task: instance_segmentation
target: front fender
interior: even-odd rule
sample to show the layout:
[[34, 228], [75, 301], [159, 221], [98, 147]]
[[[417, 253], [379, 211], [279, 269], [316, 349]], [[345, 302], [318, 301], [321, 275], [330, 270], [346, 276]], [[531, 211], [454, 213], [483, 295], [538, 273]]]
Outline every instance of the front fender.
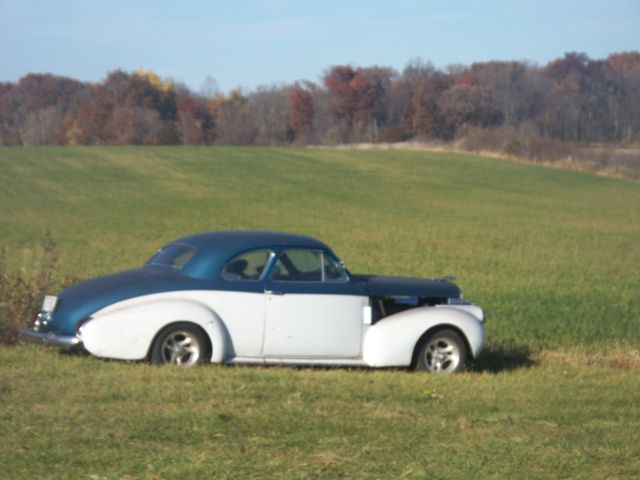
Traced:
[[85, 349], [94, 355], [101, 357], [130, 360], [139, 360], [146, 357], [157, 334], [169, 324], [181, 321], [191, 322], [201, 327], [208, 336], [212, 347], [211, 362], [221, 362], [231, 350], [229, 337], [223, 323], [215, 312], [206, 306], [193, 300], [179, 299], [158, 299], [151, 295], [117, 303], [97, 312], [80, 328], [79, 335]]
[[365, 363], [373, 367], [396, 366], [407, 366], [411, 364], [414, 348], [424, 333], [436, 327], [452, 327], [460, 332], [470, 348], [470, 354], [473, 358], [480, 352], [484, 339], [484, 332], [481, 320], [468, 311], [451, 306], [438, 306], [434, 307], [420, 307], [404, 311], [380, 320], [366, 331], [363, 346], [363, 359]]

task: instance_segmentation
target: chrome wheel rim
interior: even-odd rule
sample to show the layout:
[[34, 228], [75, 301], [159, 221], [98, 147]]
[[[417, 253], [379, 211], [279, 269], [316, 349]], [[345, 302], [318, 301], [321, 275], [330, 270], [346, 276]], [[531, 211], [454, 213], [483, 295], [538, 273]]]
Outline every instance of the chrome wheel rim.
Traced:
[[199, 361], [201, 353], [198, 341], [192, 333], [180, 330], [173, 332], [166, 337], [162, 343], [161, 350], [163, 363], [179, 365], [186, 367], [193, 366]]
[[430, 341], [424, 351], [424, 362], [428, 371], [436, 373], [449, 373], [454, 371], [458, 366], [460, 362], [460, 350], [456, 344], [449, 339], [441, 336]]

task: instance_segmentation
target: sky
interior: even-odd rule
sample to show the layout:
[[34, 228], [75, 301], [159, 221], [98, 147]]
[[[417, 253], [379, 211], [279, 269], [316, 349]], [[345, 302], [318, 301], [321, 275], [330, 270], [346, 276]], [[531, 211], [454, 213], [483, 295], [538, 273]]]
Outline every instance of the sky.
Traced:
[[412, 60], [421, 59], [438, 67], [492, 60], [525, 60], [542, 65], [569, 52], [583, 52], [595, 59], [606, 57], [609, 53], [640, 49], [640, 0], [395, 0], [391, 1], [363, 0], [173, 0], [0, 0], [0, 81], [15, 82], [28, 73], [52, 73], [92, 82], [102, 81], [111, 70], [152, 70], [164, 78], [183, 83], [195, 91], [203, 91], [207, 78], [214, 78], [218, 87], [225, 92], [237, 87], [252, 90], [265, 85], [277, 85], [302, 80], [318, 81], [331, 65], [349, 64], [355, 67], [388, 66], [400, 71]]

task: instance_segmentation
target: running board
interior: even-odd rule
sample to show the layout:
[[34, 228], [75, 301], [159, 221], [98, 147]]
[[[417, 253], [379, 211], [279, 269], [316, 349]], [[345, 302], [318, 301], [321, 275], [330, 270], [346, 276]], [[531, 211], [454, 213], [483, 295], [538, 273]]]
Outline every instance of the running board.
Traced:
[[273, 357], [234, 357], [224, 361], [225, 364], [261, 364], [298, 365], [349, 366], [365, 367], [368, 366], [361, 358], [338, 358], [330, 359], [324, 358], [320, 359], [312, 358], [293, 358], [287, 357], [283, 358]]

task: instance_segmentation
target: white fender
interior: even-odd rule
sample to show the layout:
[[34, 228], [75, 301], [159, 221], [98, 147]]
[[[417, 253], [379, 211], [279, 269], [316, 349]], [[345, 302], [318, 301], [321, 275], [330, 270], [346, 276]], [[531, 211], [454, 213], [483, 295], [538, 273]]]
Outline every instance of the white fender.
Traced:
[[222, 362], [230, 350], [230, 340], [223, 323], [213, 310], [202, 304], [195, 301], [184, 299], [161, 299], [154, 295], [149, 295], [119, 302], [97, 312], [80, 328], [79, 335], [85, 349], [95, 356], [131, 360], [138, 360], [146, 357], [150, 349], [152, 341], [161, 329], [170, 324], [183, 321], [193, 323], [201, 327], [208, 336], [212, 346], [211, 362]]
[[480, 352], [484, 338], [482, 323], [482, 311], [477, 307], [481, 315], [475, 316], [472, 309], [445, 305], [433, 307], [420, 307], [404, 311], [394, 315], [384, 318], [368, 329], [365, 335], [363, 347], [363, 359], [366, 364], [373, 367], [396, 366], [406, 366], [410, 365], [414, 348], [422, 335], [433, 327], [450, 326], [460, 331], [470, 347], [470, 354], [473, 358]]

